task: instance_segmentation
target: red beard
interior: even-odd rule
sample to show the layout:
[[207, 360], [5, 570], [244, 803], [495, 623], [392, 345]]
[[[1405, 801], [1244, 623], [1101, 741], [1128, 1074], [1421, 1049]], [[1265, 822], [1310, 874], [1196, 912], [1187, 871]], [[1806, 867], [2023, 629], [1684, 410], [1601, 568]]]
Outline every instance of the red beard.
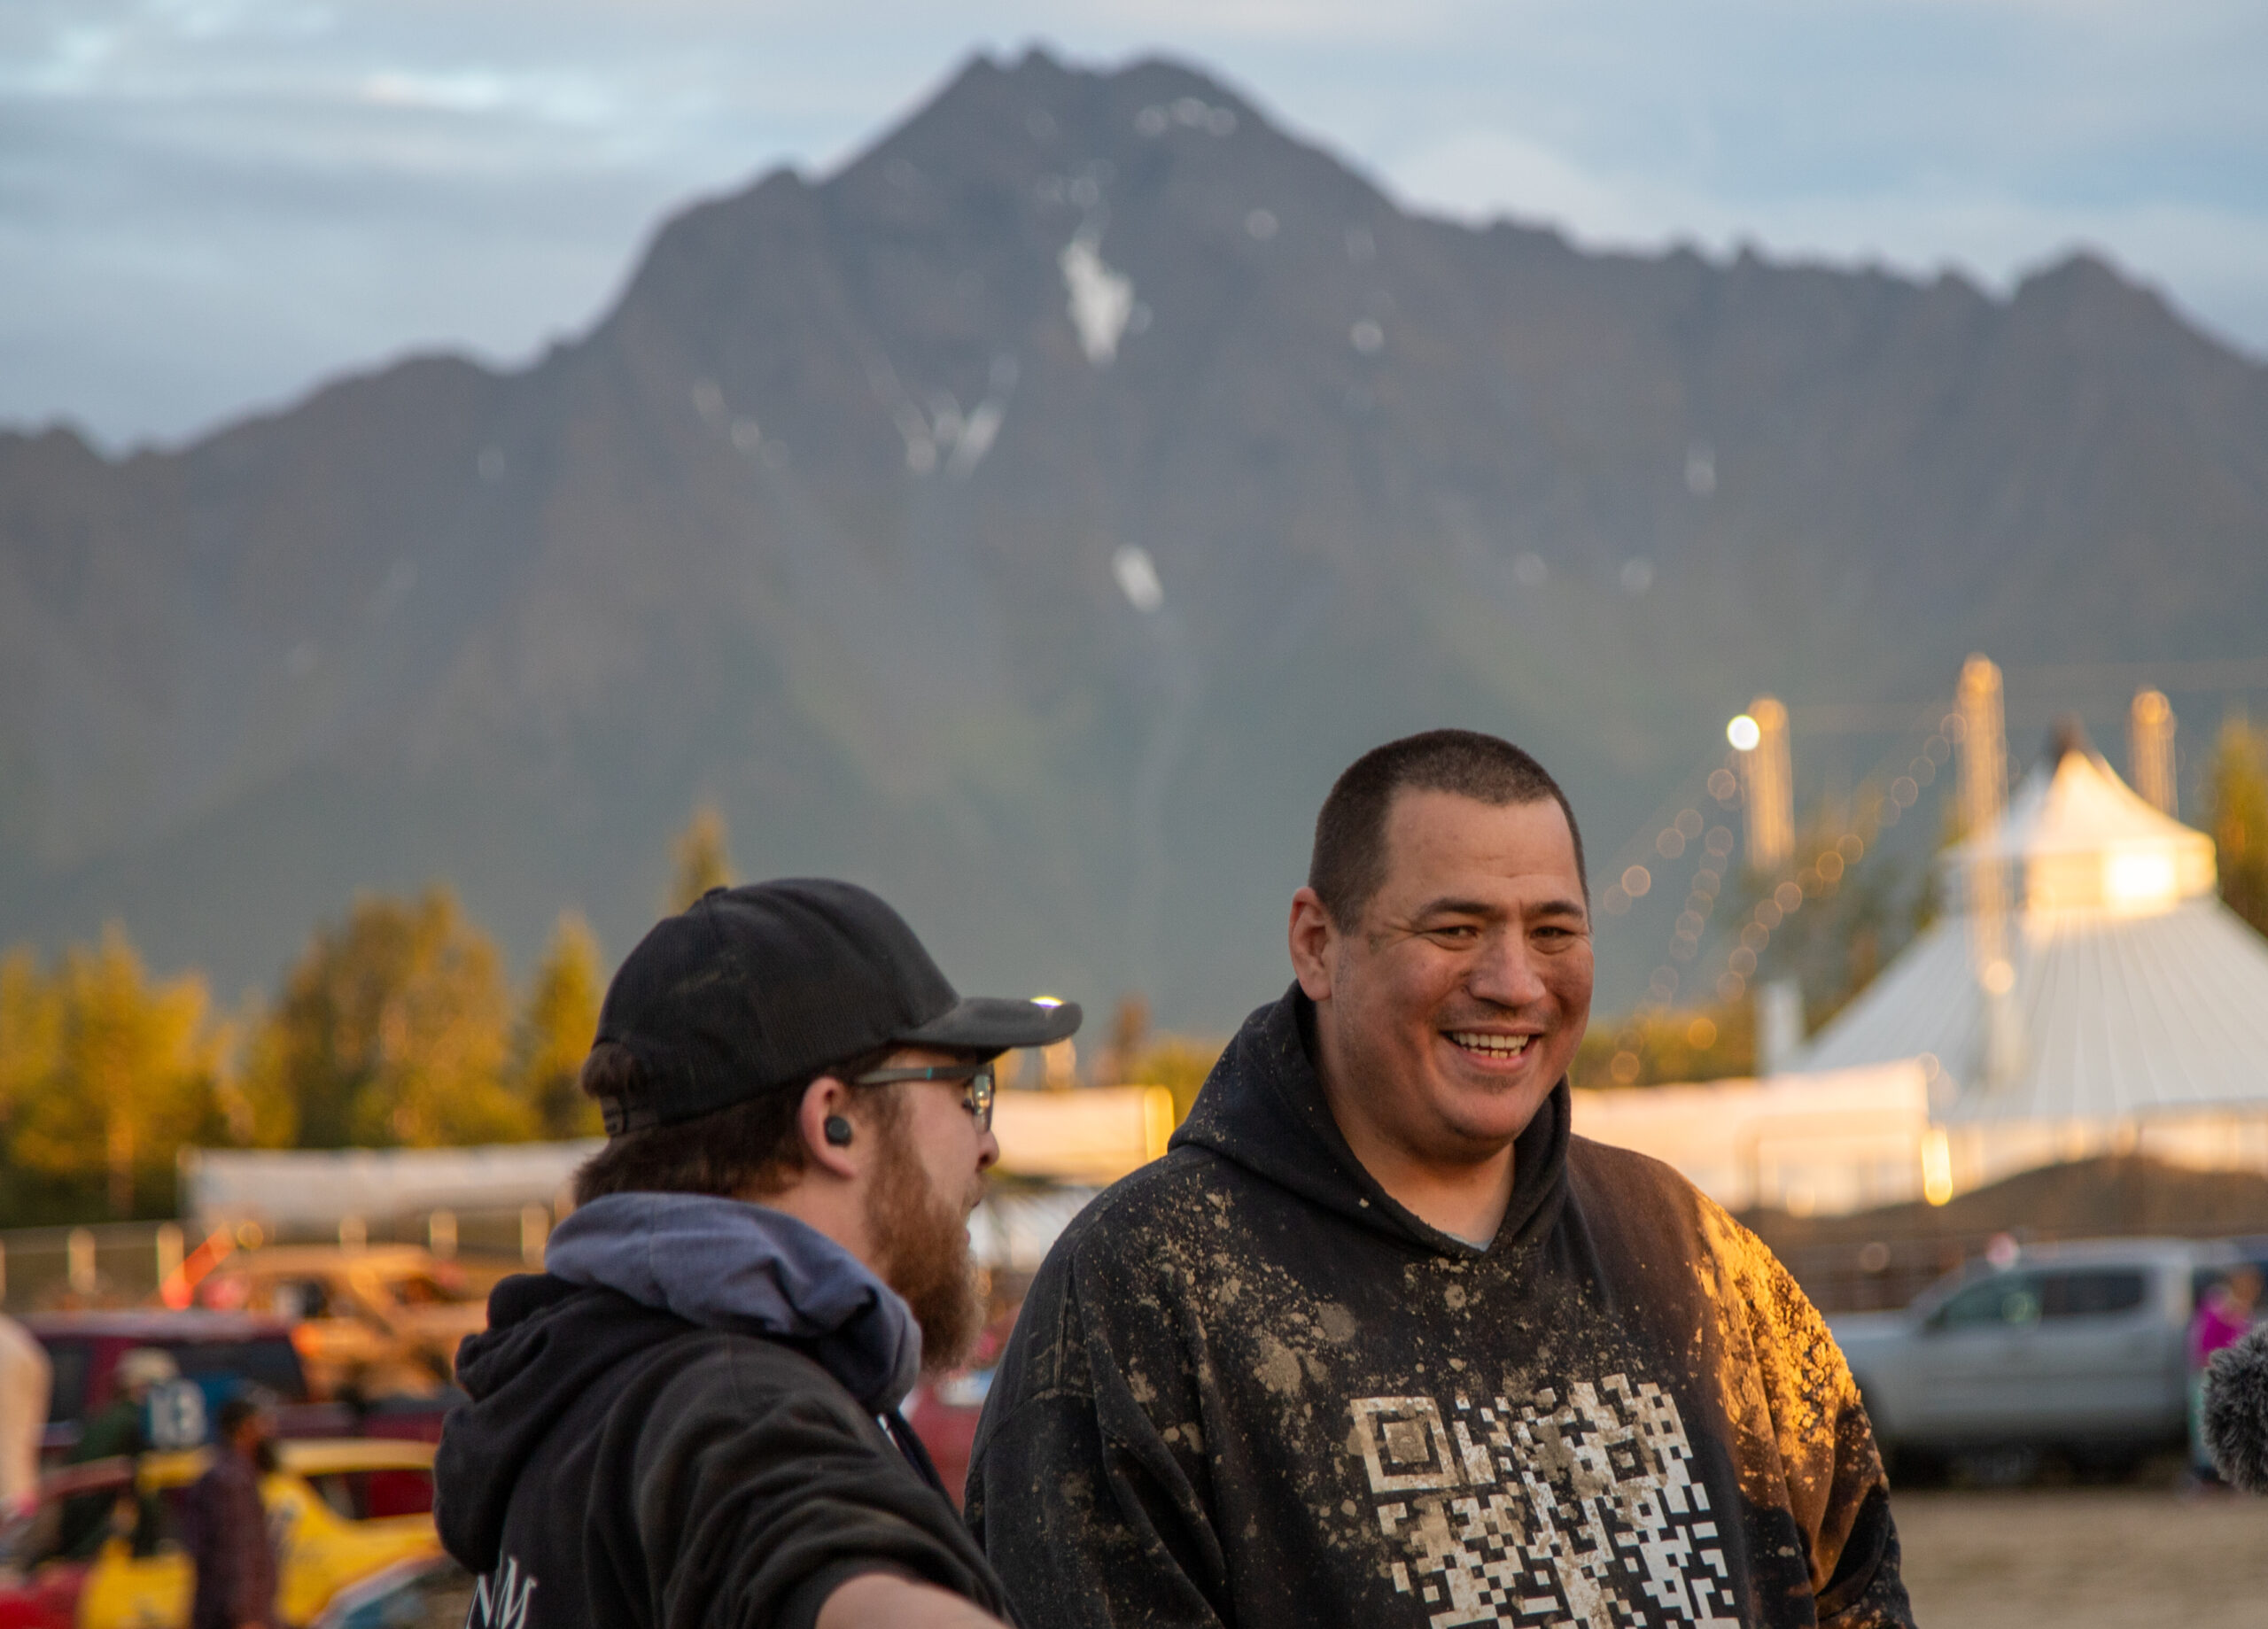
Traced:
[[923, 1336], [923, 1369], [935, 1372], [959, 1366], [982, 1326], [983, 1309], [977, 1273], [967, 1239], [965, 1212], [932, 1190], [928, 1173], [914, 1155], [902, 1122], [885, 1128], [877, 1168], [866, 1195], [866, 1222], [881, 1277], [906, 1301]]

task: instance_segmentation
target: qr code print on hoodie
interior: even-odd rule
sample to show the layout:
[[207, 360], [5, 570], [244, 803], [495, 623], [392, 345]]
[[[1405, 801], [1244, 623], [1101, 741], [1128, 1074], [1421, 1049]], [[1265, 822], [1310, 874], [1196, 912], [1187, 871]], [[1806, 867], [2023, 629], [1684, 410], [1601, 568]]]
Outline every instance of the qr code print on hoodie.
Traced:
[[1733, 1629], [1737, 1618], [1706, 1488], [1693, 1478], [1691, 1446], [1674, 1400], [1651, 1381], [1635, 1386], [1619, 1374], [1571, 1385], [1565, 1405], [1550, 1388], [1514, 1401], [1499, 1395], [1480, 1406], [1458, 1394], [1447, 1422], [1433, 1397], [1370, 1397], [1353, 1400], [1351, 1448], [1363, 1456], [1379, 1528], [1398, 1558], [1390, 1563], [1394, 1586], [1422, 1605], [1431, 1629], [1492, 1625], [1515, 1629], [1574, 1624], [1587, 1629]]

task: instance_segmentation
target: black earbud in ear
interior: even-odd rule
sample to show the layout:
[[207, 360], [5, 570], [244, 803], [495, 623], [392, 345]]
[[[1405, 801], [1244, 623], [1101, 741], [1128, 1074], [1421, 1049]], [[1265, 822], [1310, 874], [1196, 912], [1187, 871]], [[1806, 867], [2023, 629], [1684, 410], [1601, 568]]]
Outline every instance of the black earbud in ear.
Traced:
[[831, 1146], [843, 1147], [850, 1144], [854, 1132], [847, 1119], [840, 1115], [830, 1115], [824, 1120], [822, 1130], [826, 1140]]

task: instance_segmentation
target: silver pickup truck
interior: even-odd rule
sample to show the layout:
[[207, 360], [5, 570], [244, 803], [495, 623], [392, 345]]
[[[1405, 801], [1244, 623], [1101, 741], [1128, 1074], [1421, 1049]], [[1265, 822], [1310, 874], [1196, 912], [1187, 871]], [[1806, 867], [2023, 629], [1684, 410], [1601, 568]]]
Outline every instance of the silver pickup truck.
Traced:
[[2114, 1466], [2182, 1440], [2186, 1419], [2186, 1337], [2197, 1284], [2229, 1253], [2226, 1246], [2179, 1239], [2133, 1238], [2035, 1247], [2002, 1268], [1976, 1262], [1938, 1283], [1902, 1312], [1840, 1315], [1829, 1322], [1860, 1387], [1879, 1442], [1909, 1465], [1957, 1454], [1996, 1455], [2012, 1470], [2042, 1450], [2058, 1450], [2079, 1461]]

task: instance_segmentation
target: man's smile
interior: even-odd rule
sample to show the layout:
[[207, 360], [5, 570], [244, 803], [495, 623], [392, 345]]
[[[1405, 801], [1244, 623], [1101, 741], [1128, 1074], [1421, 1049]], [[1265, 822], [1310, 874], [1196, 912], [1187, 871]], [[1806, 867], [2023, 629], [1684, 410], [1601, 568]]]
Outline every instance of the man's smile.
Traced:
[[1446, 1031], [1448, 1039], [1461, 1049], [1479, 1058], [1510, 1060], [1521, 1057], [1533, 1036], [1526, 1035], [1507, 1035], [1477, 1031]]

